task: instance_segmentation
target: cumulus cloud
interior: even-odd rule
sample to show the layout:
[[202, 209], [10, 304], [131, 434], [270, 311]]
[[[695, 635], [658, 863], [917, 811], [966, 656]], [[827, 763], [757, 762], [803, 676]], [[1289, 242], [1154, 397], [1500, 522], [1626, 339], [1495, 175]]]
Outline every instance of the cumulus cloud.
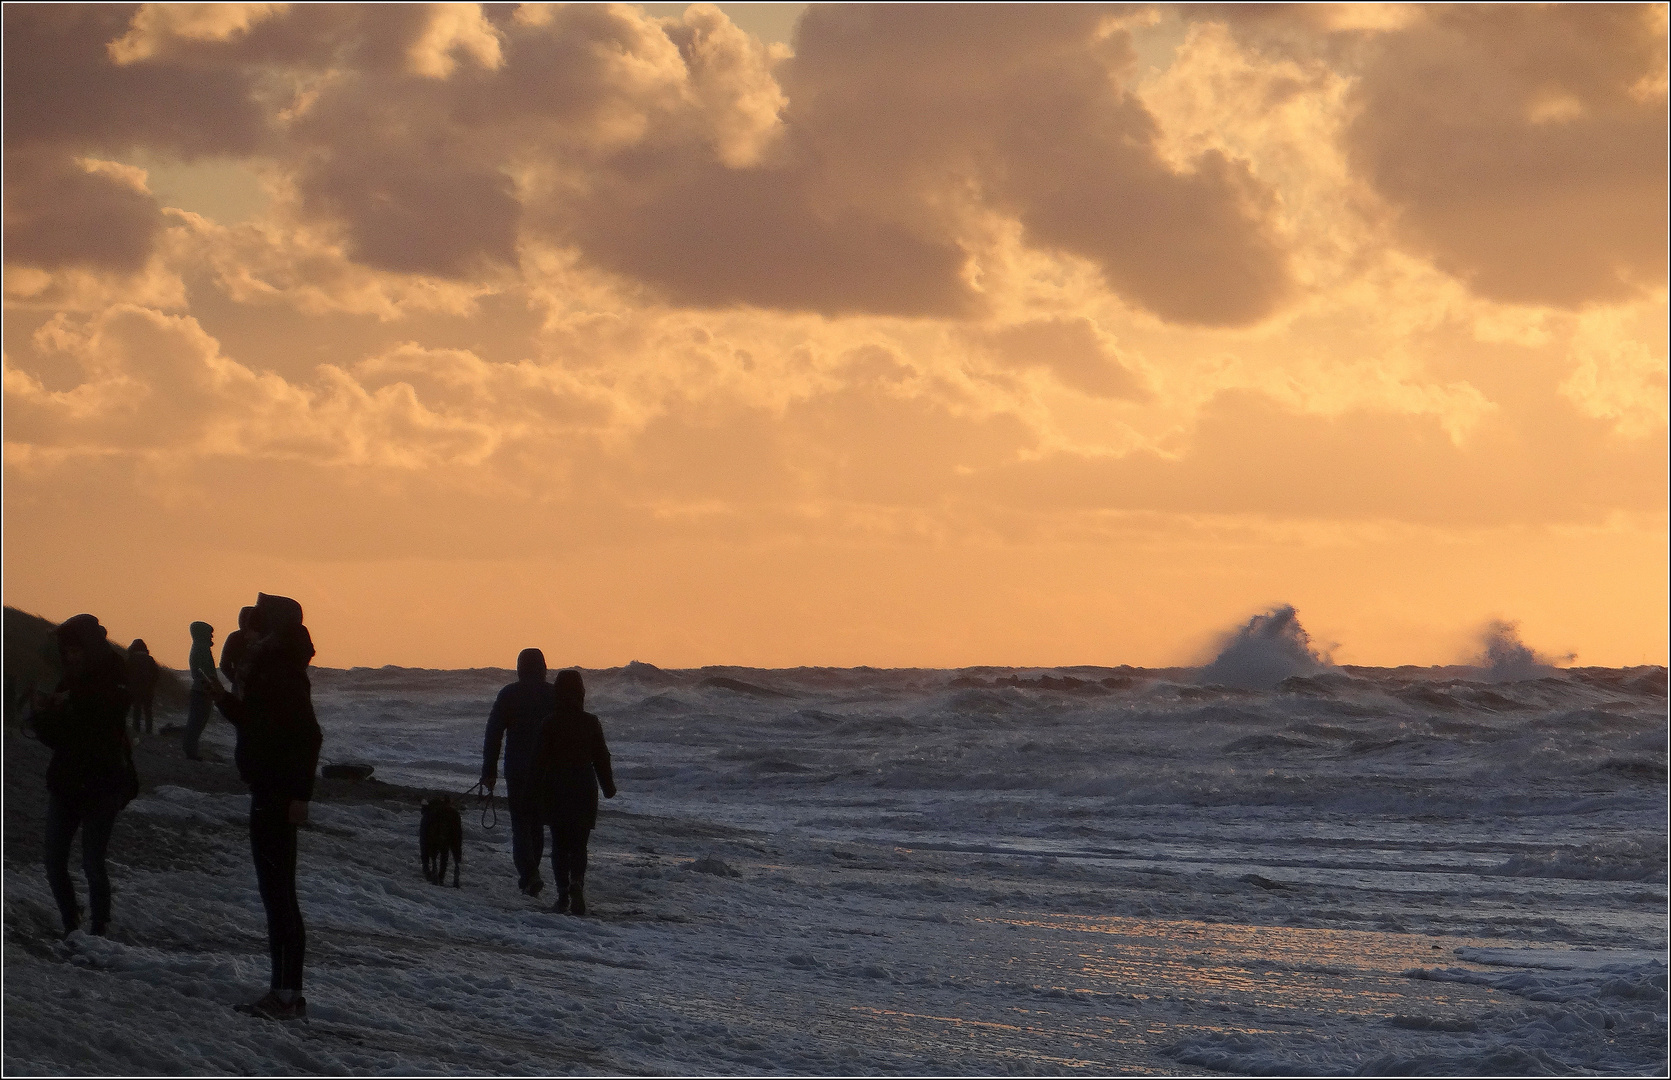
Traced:
[[146, 186], [143, 172], [120, 164], [39, 151], [19, 150], [5, 155], [4, 228], [5, 259], [8, 264], [53, 269], [75, 266], [124, 274], [136, 273], [148, 262], [164, 222], [160, 207]]
[[1662, 285], [1666, 274], [1666, 36], [1663, 8], [1612, 4], [1433, 8], [1406, 26], [1372, 38], [1357, 95], [1359, 114], [1348, 135], [1353, 160], [1375, 189], [1398, 210], [1400, 235], [1485, 296], [1502, 301], [1569, 306], [1628, 298]]

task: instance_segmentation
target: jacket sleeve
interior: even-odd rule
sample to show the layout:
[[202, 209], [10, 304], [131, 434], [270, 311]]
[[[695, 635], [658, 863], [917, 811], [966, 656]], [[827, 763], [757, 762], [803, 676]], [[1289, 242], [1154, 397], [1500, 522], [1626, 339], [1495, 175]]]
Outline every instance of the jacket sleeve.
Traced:
[[593, 716], [590, 725], [593, 729], [594, 741], [592, 763], [605, 797], [614, 798], [617, 790], [612, 774], [611, 758], [604, 738], [600, 721]]
[[508, 687], [500, 691], [490, 712], [484, 739], [482, 774], [484, 782], [496, 781], [501, 747], [509, 717], [510, 710], [507, 704], [510, 688]]

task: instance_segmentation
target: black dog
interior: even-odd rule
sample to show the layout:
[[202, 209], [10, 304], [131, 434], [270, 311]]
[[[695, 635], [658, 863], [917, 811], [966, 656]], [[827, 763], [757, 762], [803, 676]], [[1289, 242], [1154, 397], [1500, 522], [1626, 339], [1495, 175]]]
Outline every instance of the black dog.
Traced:
[[446, 795], [423, 804], [420, 826], [420, 852], [426, 879], [435, 884], [444, 886], [449, 852], [453, 860], [453, 887], [459, 887], [459, 869], [462, 863], [462, 824], [460, 814]]

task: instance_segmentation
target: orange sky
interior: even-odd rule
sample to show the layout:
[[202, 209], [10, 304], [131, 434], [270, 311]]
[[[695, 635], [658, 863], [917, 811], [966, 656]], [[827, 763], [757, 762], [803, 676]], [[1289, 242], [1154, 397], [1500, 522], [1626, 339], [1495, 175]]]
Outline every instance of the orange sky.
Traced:
[[1663, 5], [1550, 7], [640, 6], [5, 6], [5, 602], [60, 619], [83, 609], [180, 666], [193, 618], [227, 630], [258, 589], [296, 596], [326, 664], [507, 665], [529, 644], [561, 664], [939, 665], [1188, 664], [1226, 627], [1283, 601], [1346, 664], [1448, 663], [1468, 658], [1487, 620], [1511, 619], [1533, 648], [1603, 665], [1667, 662], [1667, 10]]

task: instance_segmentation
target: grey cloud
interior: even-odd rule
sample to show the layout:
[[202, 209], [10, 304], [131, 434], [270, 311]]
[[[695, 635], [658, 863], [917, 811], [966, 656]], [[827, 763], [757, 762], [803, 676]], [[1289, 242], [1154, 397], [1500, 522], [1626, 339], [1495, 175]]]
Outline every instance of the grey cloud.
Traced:
[[134, 273], [146, 265], [164, 223], [159, 205], [149, 194], [116, 176], [88, 170], [70, 157], [50, 150], [18, 150], [7, 153], [4, 165], [4, 242], [6, 263], [52, 269], [74, 266], [119, 273]]
[[1666, 272], [1667, 95], [1645, 85], [1666, 70], [1666, 41], [1648, 5], [1508, 5], [1433, 9], [1407, 28], [1373, 38], [1357, 95], [1360, 114], [1347, 135], [1353, 163], [1399, 211], [1404, 240], [1493, 300], [1568, 306], [1626, 298], [1663, 283]]

